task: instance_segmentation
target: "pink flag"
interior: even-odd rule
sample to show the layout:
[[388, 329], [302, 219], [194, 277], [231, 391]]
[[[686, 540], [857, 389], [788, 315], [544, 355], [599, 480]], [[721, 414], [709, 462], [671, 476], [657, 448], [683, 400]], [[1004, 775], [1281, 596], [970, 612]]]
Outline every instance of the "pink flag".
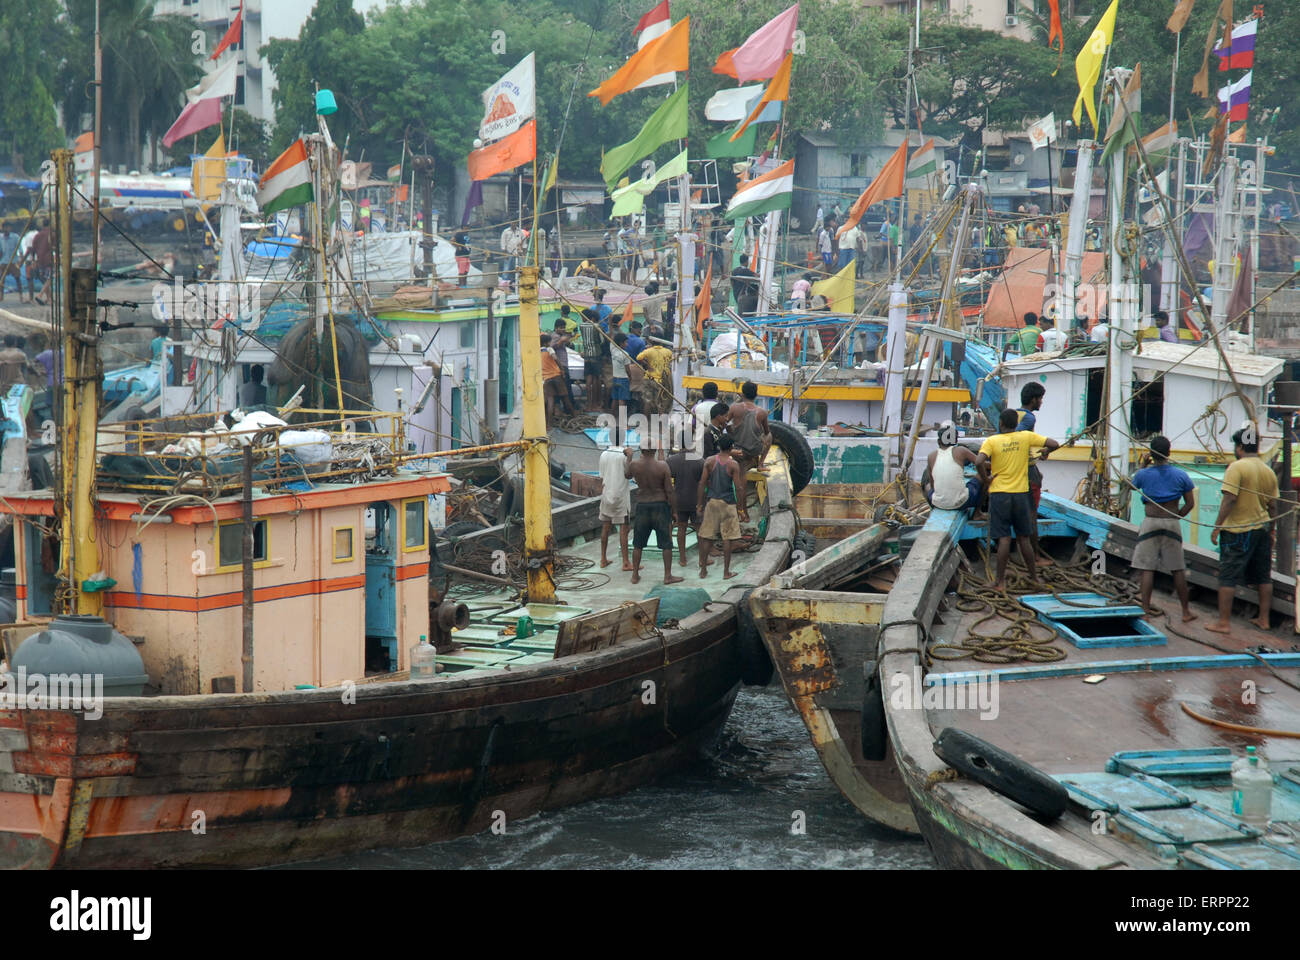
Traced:
[[189, 103], [163, 137], [162, 142], [165, 147], [169, 148], [176, 142], [199, 131], [222, 122], [222, 103], [220, 98], [210, 98]]
[[774, 77], [793, 45], [794, 34], [798, 25], [799, 4], [796, 3], [755, 32], [734, 54], [732, 58], [738, 80], [742, 83]]

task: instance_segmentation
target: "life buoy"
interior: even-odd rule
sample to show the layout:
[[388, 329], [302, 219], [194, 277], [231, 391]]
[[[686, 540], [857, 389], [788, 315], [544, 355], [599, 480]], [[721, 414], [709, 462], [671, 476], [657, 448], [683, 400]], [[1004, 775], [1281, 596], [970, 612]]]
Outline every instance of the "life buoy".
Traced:
[[960, 773], [1049, 820], [1058, 819], [1064, 812], [1068, 803], [1068, 794], [1064, 786], [1024, 760], [961, 729], [948, 727], [940, 733], [933, 746], [934, 752], [946, 763]]

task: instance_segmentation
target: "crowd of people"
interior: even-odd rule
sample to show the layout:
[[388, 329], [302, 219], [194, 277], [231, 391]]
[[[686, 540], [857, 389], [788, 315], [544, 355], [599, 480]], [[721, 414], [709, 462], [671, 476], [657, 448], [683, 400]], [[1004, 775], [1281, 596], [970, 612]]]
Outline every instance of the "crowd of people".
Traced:
[[[1093, 322], [1085, 313], [1079, 313], [1069, 330], [1062, 329], [1052, 313], [1041, 315], [1028, 311], [1022, 318], [1023, 325], [1006, 342], [1004, 355], [1014, 349], [1021, 356], [1043, 353], [1057, 353], [1086, 344], [1106, 344], [1112, 332], [1109, 318], [1104, 315]], [[1162, 342], [1178, 343], [1179, 337], [1167, 311], [1157, 310], [1151, 314], [1149, 326], [1154, 329]]]
[[47, 303], [43, 293], [51, 278], [53, 267], [53, 233], [48, 221], [41, 219], [20, 235], [10, 220], [0, 224], [0, 301], [3, 301], [9, 278], [14, 277], [20, 302]]

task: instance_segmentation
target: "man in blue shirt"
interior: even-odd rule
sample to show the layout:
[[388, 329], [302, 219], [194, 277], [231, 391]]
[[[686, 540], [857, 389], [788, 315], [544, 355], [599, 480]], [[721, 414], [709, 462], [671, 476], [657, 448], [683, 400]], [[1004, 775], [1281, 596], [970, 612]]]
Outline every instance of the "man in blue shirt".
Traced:
[[1197, 618], [1189, 609], [1189, 596], [1184, 563], [1181, 520], [1195, 508], [1194, 484], [1187, 472], [1169, 462], [1171, 443], [1165, 436], [1157, 436], [1149, 443], [1150, 453], [1142, 459], [1143, 466], [1132, 479], [1131, 484], [1142, 493], [1145, 514], [1131, 564], [1132, 568], [1141, 571], [1140, 599], [1144, 608], [1154, 613], [1151, 602], [1156, 570], [1171, 574], [1182, 609], [1182, 619], [1185, 624]]
[[608, 333], [609, 329], [607, 321], [612, 313], [612, 309], [604, 303], [605, 290], [597, 287], [593, 292], [594, 308], [599, 316], [601, 328]]
[[647, 344], [641, 335], [643, 328], [641, 322], [633, 322], [630, 326], [630, 330], [625, 349], [628, 354], [634, 358], [639, 357], [641, 353], [646, 350]]

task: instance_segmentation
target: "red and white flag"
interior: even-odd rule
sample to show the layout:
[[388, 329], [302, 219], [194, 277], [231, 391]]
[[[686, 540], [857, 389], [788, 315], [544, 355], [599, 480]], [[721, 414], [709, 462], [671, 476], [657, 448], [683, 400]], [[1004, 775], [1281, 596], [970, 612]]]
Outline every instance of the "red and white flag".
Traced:
[[[663, 0], [641, 18], [634, 31], [637, 39], [638, 50], [667, 33], [671, 26], [670, 9], [669, 0]], [[640, 89], [673, 83], [676, 78], [674, 72], [654, 76], [639, 85], [634, 89]]]

